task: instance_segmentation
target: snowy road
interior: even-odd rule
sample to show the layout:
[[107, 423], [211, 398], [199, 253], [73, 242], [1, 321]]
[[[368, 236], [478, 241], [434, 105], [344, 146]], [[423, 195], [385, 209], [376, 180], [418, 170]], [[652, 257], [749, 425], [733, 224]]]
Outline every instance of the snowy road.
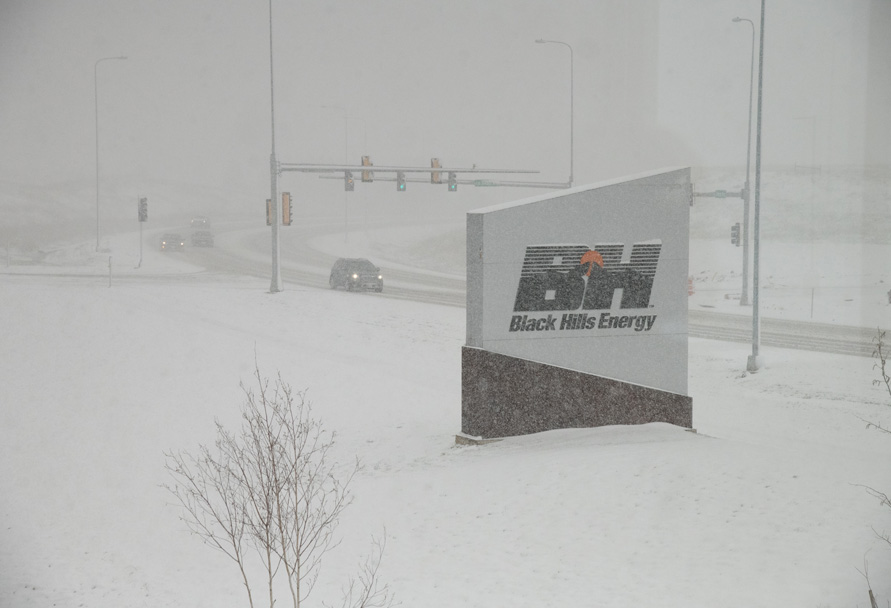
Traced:
[[[863, 356], [872, 356], [874, 329], [761, 317], [761, 345]], [[212, 249], [189, 248], [187, 256], [190, 261], [214, 271], [236, 272], [261, 277], [270, 277], [270, 239], [268, 229], [250, 230], [223, 227], [218, 238], [219, 247]], [[286, 283], [322, 288], [327, 287], [328, 273], [336, 257], [310, 246], [310, 238], [326, 232], [339, 233], [343, 229], [338, 225], [292, 226], [281, 231], [281, 279]], [[393, 298], [462, 307], [466, 304], [465, 282], [462, 278], [446, 276], [421, 269], [413, 270], [381, 260], [375, 260], [381, 267], [386, 280], [384, 293], [367, 296]], [[746, 343], [752, 340], [752, 316], [690, 309], [689, 334], [694, 337]]]
[[[875, 346], [872, 341], [876, 333], [875, 329], [862, 328], [809, 322], [761, 318], [761, 344], [769, 346], [871, 357]], [[689, 336], [694, 337], [746, 343], [750, 343], [752, 339], [752, 321], [751, 316], [729, 314], [696, 310], [690, 310], [688, 318]]]
[[[372, 255], [363, 252], [358, 233], [352, 233], [350, 242], [344, 238], [342, 224], [318, 221], [281, 229], [281, 275], [286, 290], [288, 285], [327, 288], [330, 268], [337, 257], [370, 256], [382, 269], [385, 279], [384, 293], [350, 294], [360, 297], [397, 299], [459, 307], [464, 307], [466, 299], [465, 279], [459, 271], [441, 272], [394, 261], [399, 255]], [[156, 272], [147, 266], [135, 272], [131, 268], [123, 272], [115, 270], [115, 282], [137, 280], [180, 281], [213, 280], [214, 275], [241, 275], [269, 280], [271, 273], [271, 247], [268, 227], [246, 227], [243, 221], [222, 222], [215, 226], [216, 242], [214, 248], [186, 247], [185, 252], [161, 255], [164, 260], [186, 262], [196, 270], [184, 273]], [[774, 318], [762, 310], [761, 341], [762, 345], [870, 357], [874, 349], [875, 328]], [[689, 336], [741, 343], [751, 342], [752, 323], [749, 311], [730, 312], [704, 309], [712, 306], [693, 298], [689, 314]], [[83, 267], [81, 269], [67, 268], [60, 276], [95, 276], [95, 268]], [[143, 240], [148, 256], [157, 255], [154, 234], [148, 234]], [[42, 269], [41, 274], [53, 274], [52, 270]], [[28, 272], [20, 267], [15, 269], [19, 274]], [[452, 252], [452, 259], [462, 252]]]
[[[186, 257], [189, 262], [215, 272], [229, 272], [267, 278], [271, 276], [271, 243], [268, 228], [244, 230], [236, 225], [222, 225], [217, 228], [217, 246], [213, 248], [187, 248]], [[311, 224], [300, 227], [292, 226], [280, 231], [281, 276], [284, 283], [327, 289], [329, 272], [337, 256], [320, 251], [310, 246], [310, 239], [326, 232], [337, 233], [343, 229], [338, 225]], [[383, 297], [463, 307], [465, 303], [465, 281], [461, 278], [417, 270], [375, 259], [385, 278], [384, 292], [380, 294], [362, 294], [371, 297]]]

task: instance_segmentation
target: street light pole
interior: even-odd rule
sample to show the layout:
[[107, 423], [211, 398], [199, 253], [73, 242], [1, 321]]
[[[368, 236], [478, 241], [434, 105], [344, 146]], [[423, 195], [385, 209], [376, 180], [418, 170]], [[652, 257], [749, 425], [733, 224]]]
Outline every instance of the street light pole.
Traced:
[[537, 39], [535, 42], [539, 44], [551, 43], [558, 44], [565, 46], [569, 49], [570, 53], [570, 167], [568, 187], [572, 187], [574, 179], [574, 128], [573, 124], [574, 118], [574, 83], [573, 48], [568, 43], [560, 41], [552, 40]]
[[752, 104], [754, 81], [754, 51], [755, 29], [754, 23], [750, 20], [745, 18], [735, 17], [732, 22], [748, 22], [752, 29], [751, 41], [750, 86], [748, 117], [748, 126], [746, 168], [746, 175], [744, 193], [743, 249], [742, 287], [740, 301], [740, 306], [749, 306], [748, 294], [749, 260], [749, 233], [750, 211], [750, 170], [752, 123]]
[[761, 363], [759, 354], [760, 338], [759, 297], [759, 270], [760, 262], [759, 258], [760, 244], [760, 192], [761, 170], [761, 139], [763, 84], [764, 35], [765, 11], [765, 0], [761, 0], [758, 97], [755, 181], [754, 214], [754, 258], [753, 287], [753, 320], [752, 353], [748, 358], [747, 365], [747, 370], [751, 372], [759, 371]]
[[99, 186], [100, 182], [99, 177], [100, 172], [99, 157], [99, 136], [98, 91], [98, 64], [104, 61], [115, 60], [126, 60], [126, 56], [118, 56], [116, 57], [106, 57], [96, 60], [94, 67], [94, 89], [95, 111], [95, 147], [96, 183], [96, 252], [100, 250], [100, 202]]

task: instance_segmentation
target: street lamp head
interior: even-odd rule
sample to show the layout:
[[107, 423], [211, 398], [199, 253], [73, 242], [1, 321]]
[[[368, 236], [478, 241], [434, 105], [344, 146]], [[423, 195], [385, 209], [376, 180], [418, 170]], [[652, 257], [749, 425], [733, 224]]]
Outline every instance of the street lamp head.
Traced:
[[734, 22], [740, 22], [741, 20], [741, 18], [737, 17], [735, 17], [731, 20]]
[[107, 57], [104, 57], [100, 58], [95, 61], [95, 65], [98, 66], [98, 64], [104, 61], [115, 60], [125, 60], [128, 58], [125, 56], [111, 56]]
[[535, 43], [539, 43], [539, 44], [547, 42], [543, 39], [537, 39], [536, 38]]

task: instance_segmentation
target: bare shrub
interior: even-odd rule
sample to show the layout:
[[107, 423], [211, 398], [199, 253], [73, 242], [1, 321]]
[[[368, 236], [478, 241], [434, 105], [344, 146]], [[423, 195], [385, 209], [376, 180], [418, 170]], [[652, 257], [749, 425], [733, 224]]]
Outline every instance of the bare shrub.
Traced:
[[[358, 461], [343, 469], [330, 460], [336, 434], [327, 431], [313, 415], [303, 392], [294, 392], [278, 374], [271, 385], [255, 365], [255, 390], [240, 384], [245, 397], [241, 410], [241, 427], [233, 433], [216, 420], [216, 439], [212, 448], [201, 445], [196, 456], [184, 451], [167, 452], [165, 466], [174, 482], [165, 486], [183, 508], [182, 520], [204, 543], [220, 551], [237, 564], [251, 608], [255, 607], [255, 591], [261, 585], [251, 580], [249, 563], [258, 559], [264, 574], [262, 583], [270, 608], [276, 604], [275, 580], [284, 577], [293, 608], [299, 608], [316, 584], [323, 556], [336, 545], [334, 534], [341, 513], [351, 503], [350, 483], [361, 467]], [[377, 574], [384, 547], [383, 541], [374, 541], [377, 550], [349, 586], [350, 607], [359, 608], [388, 605], [392, 601], [388, 587], [379, 585]], [[374, 604], [383, 598], [386, 604]]]
[[[891, 376], [889, 376], [889, 365], [888, 360], [889, 348], [885, 341], [886, 332], [877, 327], [876, 335], [873, 339], [875, 346], [872, 357], [877, 360], [873, 368], [879, 371], [879, 378], [872, 381], [875, 386], [884, 386], [891, 398]], [[882, 507], [891, 508], [891, 500], [887, 494], [869, 486], [864, 486], [868, 493], [879, 500]], [[864, 574], [867, 584], [870, 603], [871, 608], [877, 608], [877, 603], [868, 576], [868, 564], [864, 563]], [[883, 532], [873, 529], [876, 536], [891, 547], [891, 533]], [[891, 434], [891, 430], [873, 421], [867, 421], [867, 428], [874, 428], [882, 432]]]

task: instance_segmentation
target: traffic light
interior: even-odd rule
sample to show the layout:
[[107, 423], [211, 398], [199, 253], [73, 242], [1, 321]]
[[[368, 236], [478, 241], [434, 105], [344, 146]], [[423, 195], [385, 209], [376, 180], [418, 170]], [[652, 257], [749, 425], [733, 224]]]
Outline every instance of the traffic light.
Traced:
[[282, 224], [286, 226], [291, 225], [292, 219], [292, 209], [290, 193], [288, 192], [282, 192]]
[[266, 224], [270, 227], [272, 224], [272, 203], [271, 199], [266, 199]]
[[354, 191], [354, 185], [352, 173], [351, 171], [345, 171], [344, 176], [344, 185], [345, 191]]
[[[430, 182], [432, 184], [441, 184], [441, 172], [437, 171], [431, 171]], [[438, 158], [431, 158], [431, 168], [441, 168], [440, 162]]]
[[736, 246], [740, 246], [740, 225], [741, 224], [737, 223], [731, 226], [731, 243]]
[[404, 171], [397, 171], [396, 177], [397, 187], [397, 191], [405, 191], [406, 188]]
[[147, 222], [147, 197], [139, 197], [138, 202], [138, 222]]
[[452, 192], [457, 191], [457, 178], [456, 173], [452, 172], [448, 172], [448, 191]]
[[[373, 172], [369, 170], [362, 170], [361, 177], [361, 182], [373, 182]], [[369, 156], [361, 156], [361, 162], [362, 166], [373, 166]]]

